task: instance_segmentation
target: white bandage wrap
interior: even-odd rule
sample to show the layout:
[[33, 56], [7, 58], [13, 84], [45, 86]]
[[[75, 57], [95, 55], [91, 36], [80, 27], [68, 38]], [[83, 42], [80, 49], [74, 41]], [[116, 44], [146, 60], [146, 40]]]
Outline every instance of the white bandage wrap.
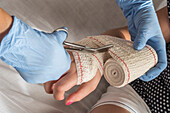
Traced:
[[[110, 59], [110, 56], [108, 52], [98, 53], [91, 53], [85, 52], [87, 53], [79, 52], [73, 52], [73, 54], [75, 61], [77, 70], [78, 80], [77, 85], [79, 85], [85, 82], [87, 82], [91, 80], [96, 74], [97, 70], [99, 69], [99, 70], [102, 76], [103, 74], [103, 65], [105, 64], [103, 64], [109, 57]], [[87, 37], [89, 38], [86, 38], [76, 43], [79, 44], [90, 47], [95, 48], [101, 47], [97, 44], [95, 44], [95, 42], [91, 39], [90, 38], [92, 37]]]
[[117, 87], [121, 87], [124, 86], [142, 75], [146, 72], [151, 68], [156, 65], [157, 61], [158, 60], [157, 55], [154, 49], [148, 45], [147, 45], [140, 51], [135, 50], [133, 47], [133, 42], [118, 38], [106, 35], [101, 35], [97, 36], [91, 36], [84, 39], [76, 43], [86, 46], [94, 48], [101, 47], [105, 45], [111, 44], [114, 46], [107, 51], [109, 52], [99, 53], [93, 53], [95, 54], [89, 53], [73, 52], [73, 55], [75, 59], [77, 70], [78, 77], [78, 81], [77, 84], [79, 85], [90, 80], [96, 75], [97, 70], [98, 68], [101, 74], [102, 75], [104, 71], [104, 76], [110, 85]]

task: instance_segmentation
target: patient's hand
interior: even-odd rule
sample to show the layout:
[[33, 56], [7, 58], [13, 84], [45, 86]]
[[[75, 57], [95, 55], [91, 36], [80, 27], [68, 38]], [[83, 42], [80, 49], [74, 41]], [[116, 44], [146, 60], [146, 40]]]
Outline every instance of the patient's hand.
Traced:
[[[50, 94], [53, 94], [55, 99], [58, 100], [63, 100], [64, 98], [64, 93], [69, 90], [74, 86], [77, 84], [77, 73], [75, 61], [72, 53], [70, 51], [69, 53], [72, 61], [70, 69], [62, 76], [59, 80], [46, 82], [44, 85], [45, 91]], [[97, 72], [94, 78], [87, 82], [80, 85], [77, 91], [71, 94], [67, 97], [66, 102], [65, 100], [66, 105], [69, 105], [73, 103], [81, 100], [87, 96], [88, 95], [95, 90], [101, 78], [101, 75], [99, 70], [97, 70]]]
[[[64, 93], [69, 90], [76, 85], [78, 81], [77, 78], [77, 72], [75, 60], [72, 53], [71, 52], [67, 52], [70, 54], [71, 60], [72, 61], [70, 69], [58, 80], [46, 82], [44, 85], [45, 91], [50, 94], [53, 94], [55, 99], [58, 100], [63, 100], [64, 98]], [[67, 104], [65, 105], [69, 105], [70, 103], [79, 101], [86, 97], [88, 95], [95, 90], [101, 78], [101, 74], [99, 70], [100, 69], [98, 69], [95, 76], [89, 81], [84, 83], [80, 85], [77, 91], [68, 96], [65, 103]], [[123, 28], [110, 30], [102, 34], [104, 35], [108, 35], [115, 36], [123, 38], [127, 40], [130, 40], [130, 34], [128, 34], [127, 26]]]

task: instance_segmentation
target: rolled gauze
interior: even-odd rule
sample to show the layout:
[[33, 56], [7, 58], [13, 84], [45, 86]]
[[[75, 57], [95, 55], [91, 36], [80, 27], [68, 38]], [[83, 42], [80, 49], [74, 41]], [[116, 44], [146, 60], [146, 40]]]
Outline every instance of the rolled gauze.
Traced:
[[120, 39], [112, 38], [111, 37], [112, 43], [115, 46], [109, 50], [109, 52], [112, 58], [109, 59], [105, 62], [104, 67], [104, 76], [108, 83], [113, 86], [118, 87], [122, 87], [129, 83], [138, 78], [147, 72], [148, 70], [156, 65], [158, 59], [157, 56], [156, 52], [151, 46], [147, 45], [142, 49], [143, 50], [138, 51], [133, 48], [133, 42]]
[[148, 45], [145, 46], [142, 50], [138, 51], [133, 48], [133, 42], [122, 39], [116, 37], [105, 35], [101, 35], [97, 36], [92, 36], [85, 38], [82, 40], [75, 43], [94, 48], [101, 47], [108, 44], [112, 44], [114, 46], [107, 51], [103, 53], [89, 53], [73, 52], [73, 57], [74, 55], [77, 71], [78, 76], [78, 80], [77, 84], [79, 85], [92, 79], [95, 75], [97, 71], [98, 68], [99, 70], [102, 75], [104, 70], [104, 76], [107, 81], [111, 85], [116, 87], [120, 87], [124, 86], [142, 75], [146, 72], [151, 68], [155, 66], [157, 62], [157, 55], [154, 49]]

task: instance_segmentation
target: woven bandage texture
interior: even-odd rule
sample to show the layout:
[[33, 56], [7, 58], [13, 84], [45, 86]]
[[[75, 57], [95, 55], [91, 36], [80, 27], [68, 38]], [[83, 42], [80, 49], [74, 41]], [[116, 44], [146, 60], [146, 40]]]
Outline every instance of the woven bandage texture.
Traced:
[[116, 37], [105, 35], [101, 35], [97, 36], [90, 36], [81, 40], [75, 43], [79, 44], [93, 48], [96, 48], [101, 47], [105, 45], [111, 44], [114, 46], [107, 51], [108, 52], [96, 53], [89, 53], [77, 52], [73, 52], [73, 54], [75, 61], [77, 70], [78, 80], [77, 85], [90, 81], [96, 74], [98, 68], [102, 76], [103, 75], [103, 73], [105, 78], [110, 85], [117, 87], [122, 87], [136, 79], [144, 74], [151, 68], [155, 66], [158, 60], [158, 59], [157, 55], [155, 51], [151, 46], [147, 45], [142, 49], [143, 50], [138, 51], [133, 48], [133, 42], [122, 39]]

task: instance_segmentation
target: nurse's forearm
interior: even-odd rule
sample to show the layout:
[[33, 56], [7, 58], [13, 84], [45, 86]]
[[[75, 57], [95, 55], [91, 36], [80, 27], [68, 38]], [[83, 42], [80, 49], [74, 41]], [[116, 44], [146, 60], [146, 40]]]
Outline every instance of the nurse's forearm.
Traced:
[[1, 8], [0, 9], [0, 44], [3, 38], [9, 31], [12, 25], [13, 20], [11, 16]]

